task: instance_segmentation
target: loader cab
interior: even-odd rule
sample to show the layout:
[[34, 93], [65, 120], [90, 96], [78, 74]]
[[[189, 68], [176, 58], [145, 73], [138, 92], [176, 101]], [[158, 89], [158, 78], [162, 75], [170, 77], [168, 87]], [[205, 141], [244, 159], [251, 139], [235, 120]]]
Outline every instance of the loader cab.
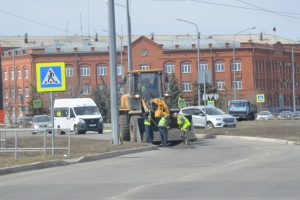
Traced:
[[149, 100], [149, 99], [158, 98], [162, 98], [163, 96], [162, 81], [162, 71], [152, 70], [138, 70], [138, 71], [131, 74], [132, 81], [130, 82], [132, 83], [131, 87], [130, 94], [137, 97]]

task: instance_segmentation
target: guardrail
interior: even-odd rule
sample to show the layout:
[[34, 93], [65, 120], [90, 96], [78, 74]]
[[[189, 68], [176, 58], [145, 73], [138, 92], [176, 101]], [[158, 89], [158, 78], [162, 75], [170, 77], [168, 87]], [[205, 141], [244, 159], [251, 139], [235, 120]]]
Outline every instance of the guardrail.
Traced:
[[[70, 129], [53, 128], [47, 129], [10, 129], [0, 128], [1, 136], [1, 144], [0, 153], [5, 152], [14, 152], [15, 154], [15, 159], [17, 159], [18, 153], [21, 152], [35, 152], [37, 151], [44, 152], [44, 156], [46, 157], [46, 151], [48, 150], [52, 150], [52, 156], [55, 156], [55, 150], [68, 150], [68, 158], [70, 158], [70, 153], [71, 155], [70, 148], [71, 143], [70, 145], [71, 136]], [[18, 132], [25, 132], [23, 131], [30, 132], [36, 131], [41, 132], [45, 133], [44, 134], [44, 147], [36, 148], [18, 148]], [[55, 134], [57, 131], [61, 131], [61, 130], [67, 133], [68, 133], [68, 147], [55, 147]], [[13, 148], [6, 148], [6, 138], [7, 134], [11, 134], [14, 133], [15, 141], [15, 147]], [[46, 139], [48, 131], [52, 131], [52, 147], [47, 147], [46, 143]]]

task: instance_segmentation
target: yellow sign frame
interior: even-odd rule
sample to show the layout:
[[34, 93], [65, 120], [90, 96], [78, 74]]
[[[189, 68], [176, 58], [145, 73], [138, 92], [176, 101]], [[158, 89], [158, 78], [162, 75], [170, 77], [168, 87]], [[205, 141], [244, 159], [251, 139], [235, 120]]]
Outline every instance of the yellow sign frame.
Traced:
[[[49, 92], [62, 91], [66, 91], [66, 78], [65, 63], [63, 62], [53, 62], [49, 63], [37, 63], [36, 66], [36, 75], [37, 91], [40, 92]], [[50, 67], [60, 67], [61, 79], [62, 80], [58, 80], [61, 82], [61, 86], [55, 87], [48, 87], [46, 88], [42, 86], [42, 82], [44, 77], [41, 77], [41, 72], [42, 68], [49, 68], [50, 70]]]
[[[265, 101], [265, 95], [263, 94], [257, 94], [256, 97], [256, 102], [259, 103], [264, 103]], [[263, 100], [259, 100], [259, 96], [263, 96]]]

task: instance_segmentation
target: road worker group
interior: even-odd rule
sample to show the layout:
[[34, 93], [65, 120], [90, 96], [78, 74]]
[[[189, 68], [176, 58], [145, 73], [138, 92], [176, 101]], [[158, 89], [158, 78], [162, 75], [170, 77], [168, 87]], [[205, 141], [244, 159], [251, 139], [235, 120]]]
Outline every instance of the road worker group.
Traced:
[[[145, 113], [144, 114], [144, 121], [146, 136], [146, 141], [144, 142], [151, 143], [153, 142], [153, 131], [152, 126], [157, 126], [160, 133], [161, 139], [161, 143], [162, 147], [167, 148], [168, 134], [168, 129], [170, 128], [169, 124], [171, 115], [162, 117], [159, 122], [158, 125], [154, 122], [154, 115], [155, 109], [153, 109], [153, 108]], [[177, 119], [177, 123], [179, 126], [178, 128], [183, 131], [182, 139], [184, 144], [189, 144], [188, 132], [191, 125], [190, 121], [184, 116], [181, 114], [175, 113], [171, 116]]]

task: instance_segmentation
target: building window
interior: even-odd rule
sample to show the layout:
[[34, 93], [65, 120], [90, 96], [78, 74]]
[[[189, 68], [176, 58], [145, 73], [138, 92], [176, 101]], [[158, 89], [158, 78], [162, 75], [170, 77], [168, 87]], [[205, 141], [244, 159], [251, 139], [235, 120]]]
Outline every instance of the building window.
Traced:
[[24, 78], [28, 78], [28, 69], [24, 69]]
[[14, 71], [12, 70], [10, 70], [10, 76], [11, 80], [14, 80]]
[[25, 97], [28, 97], [29, 96], [29, 92], [28, 87], [25, 87]]
[[11, 89], [11, 97], [14, 98], [14, 89]]
[[15, 108], [12, 108], [12, 117], [14, 117], [16, 115]]
[[191, 106], [192, 106], [192, 101], [191, 100], [187, 100], [186, 103], [186, 107]]
[[17, 75], [18, 79], [21, 79], [21, 70], [17, 70]]
[[82, 93], [83, 95], [87, 95], [90, 94], [91, 90], [91, 87], [89, 85], [86, 85], [81, 87], [82, 89]]
[[200, 62], [200, 66], [199, 64], [198, 70], [208, 70], [208, 64], [205, 62]]
[[6, 80], [7, 80], [7, 71], [4, 71], [3, 79]]
[[103, 66], [98, 66], [97, 69], [97, 75], [99, 76], [103, 76], [107, 75], [107, 67]]
[[84, 67], [80, 67], [80, 75], [83, 76], [90, 76], [90, 67], [86, 66], [82, 66]]
[[69, 77], [73, 77], [73, 68], [71, 67], [66, 67], [66, 76]]
[[184, 92], [191, 91], [191, 83], [187, 82], [183, 82], [182, 85], [182, 91]]
[[[242, 81], [240, 80], [236, 80], [236, 89], [242, 89]], [[234, 81], [232, 81], [232, 89], [235, 89], [234, 85]]]
[[235, 65], [235, 69], [233, 63], [232, 64], [232, 71], [235, 71], [233, 70], [237, 71], [241, 71], [241, 63], [240, 62], [236, 62]]
[[18, 96], [19, 98], [21, 93], [22, 95], [22, 88], [18, 88]]
[[147, 65], [140, 65], [140, 70], [149, 70], [149, 66]]
[[190, 64], [182, 64], [181, 67], [181, 72], [184, 73], [191, 73], [191, 68]]
[[167, 92], [171, 89], [169, 88], [170, 84], [169, 81], [168, 83], [165, 83], [165, 91]]
[[101, 84], [98, 85], [99, 90], [102, 90], [103, 89], [103, 85]]
[[4, 97], [7, 98], [8, 98], [8, 90], [6, 88], [4, 91]]
[[218, 88], [218, 90], [225, 90], [225, 81], [216, 81], [216, 85]]
[[169, 73], [174, 73], [175, 72], [174, 69], [174, 65], [172, 64], [166, 64], [165, 67], [166, 72]]
[[121, 76], [122, 74], [123, 76], [123, 67], [121, 66], [117, 66], [117, 75]]
[[222, 62], [219, 62], [215, 63], [215, 71], [218, 72], [224, 72], [225, 70], [224, 63]]
[[22, 107], [19, 107], [19, 116], [23, 116], [22, 109]]

